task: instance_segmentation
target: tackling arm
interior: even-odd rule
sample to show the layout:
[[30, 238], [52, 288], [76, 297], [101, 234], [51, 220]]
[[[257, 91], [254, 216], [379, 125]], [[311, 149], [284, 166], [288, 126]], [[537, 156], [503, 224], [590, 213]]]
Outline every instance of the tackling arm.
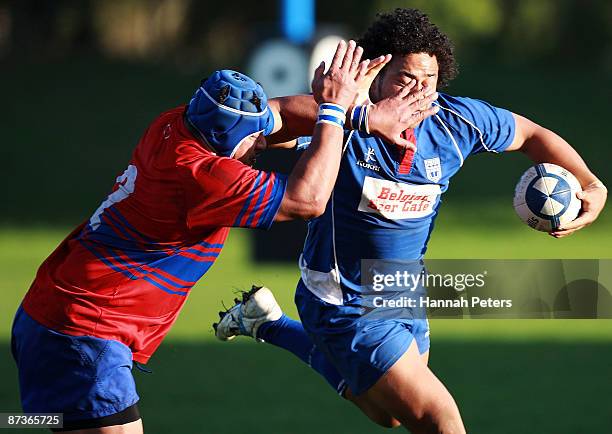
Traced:
[[316, 124], [311, 146], [306, 150], [296, 164], [289, 177], [285, 194], [275, 221], [283, 221], [297, 219], [310, 219], [323, 214], [335, 183], [341, 158], [343, 133], [342, 129], [326, 124]]
[[290, 148], [295, 146], [295, 137], [312, 135], [317, 116], [318, 106], [312, 95], [298, 95], [270, 99], [269, 106], [274, 116], [274, 121], [275, 125], [273, 134], [267, 137], [268, 148]]
[[578, 193], [577, 197], [582, 200], [582, 212], [576, 220], [567, 224], [563, 228], [551, 233], [554, 237], [562, 237], [570, 234], [590, 224], [596, 219], [603, 208], [607, 197], [607, 190], [603, 183], [591, 172], [584, 161], [575, 149], [560, 136], [520, 115], [513, 114], [516, 124], [514, 142], [508, 147], [508, 151], [518, 150], [524, 153], [535, 163], [549, 162], [563, 167], [575, 175], [584, 190]]
[[[315, 125], [312, 143], [299, 160], [289, 176], [286, 189], [275, 221], [283, 221], [297, 219], [309, 219], [321, 215], [324, 211], [335, 183], [340, 163], [344, 133], [341, 123], [326, 120]], [[324, 74], [324, 63], [320, 65], [315, 72], [312, 84], [316, 102], [321, 103], [325, 102], [345, 108], [350, 104], [356, 94], [357, 82], [362, 78], [366, 70], [364, 62], [360, 62], [362, 51], [361, 47], [356, 47], [354, 41], [350, 41], [348, 47], [342, 40], [338, 45], [333, 61], [328, 71]], [[276, 131], [281, 131], [284, 126], [275, 126]], [[309, 134], [312, 129], [310, 124], [310, 131], [303, 135]]]

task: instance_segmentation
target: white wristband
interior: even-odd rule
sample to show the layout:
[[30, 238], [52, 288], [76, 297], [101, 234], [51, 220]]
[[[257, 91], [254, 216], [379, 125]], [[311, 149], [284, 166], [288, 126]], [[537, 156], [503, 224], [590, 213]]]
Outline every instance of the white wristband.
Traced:
[[316, 124], [323, 123], [336, 126], [344, 130], [344, 124], [346, 116], [346, 109], [338, 104], [328, 103], [323, 103], [319, 105], [319, 110]]

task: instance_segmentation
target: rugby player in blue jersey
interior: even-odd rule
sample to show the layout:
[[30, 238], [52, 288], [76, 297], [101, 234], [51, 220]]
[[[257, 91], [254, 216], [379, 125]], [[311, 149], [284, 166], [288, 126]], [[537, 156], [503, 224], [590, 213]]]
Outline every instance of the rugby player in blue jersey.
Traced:
[[[550, 234], [556, 237], [563, 237], [592, 223], [605, 205], [607, 190], [568, 143], [556, 134], [521, 116], [479, 100], [440, 93], [438, 100], [439, 112], [406, 130], [403, 137], [413, 146], [386, 141], [368, 132], [368, 109], [363, 105], [354, 109], [352, 119], [356, 130], [346, 131], [344, 153], [334, 190], [324, 214], [308, 222], [308, 233], [300, 261], [301, 278], [297, 286], [296, 302], [302, 323], [290, 319], [282, 312], [268, 288], [254, 288], [215, 325], [217, 338], [226, 340], [238, 335], [251, 336], [289, 350], [322, 375], [342, 395], [353, 402], [375, 422], [388, 427], [402, 425], [414, 433], [466, 433], [459, 411], [450, 393], [428, 367], [429, 329], [426, 317], [409, 312], [392, 316], [373, 315], [368, 294], [361, 281], [362, 260], [419, 260], [424, 256], [443, 193], [448, 189], [450, 178], [460, 170], [466, 158], [482, 152], [500, 153], [519, 150], [535, 162], [550, 162], [566, 168], [577, 177], [584, 190], [578, 194], [584, 206], [577, 220]], [[377, 76], [369, 90], [370, 101], [376, 102], [395, 93], [409, 82], [416, 81], [418, 89], [443, 87], [457, 74], [451, 41], [422, 12], [412, 9], [397, 9], [391, 13], [380, 15], [359, 41], [368, 59], [391, 52], [392, 59]], [[307, 147], [309, 138], [297, 140], [298, 149]]]

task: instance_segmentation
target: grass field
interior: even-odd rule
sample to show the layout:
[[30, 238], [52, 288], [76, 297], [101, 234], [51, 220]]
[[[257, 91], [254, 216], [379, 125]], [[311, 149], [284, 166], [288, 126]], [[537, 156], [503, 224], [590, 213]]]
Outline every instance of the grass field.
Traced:
[[[0, 93], [8, 103], [0, 107], [0, 126], [3, 132], [3, 164], [0, 179], [5, 186], [0, 231], [0, 411], [19, 410], [16, 375], [8, 344], [11, 319], [39, 264], [75, 224], [98, 206], [100, 198], [108, 192], [115, 174], [124, 169], [132, 148], [148, 122], [162, 110], [184, 103], [206, 71], [178, 72], [164, 66], [105, 62], [92, 57], [46, 63], [2, 65]], [[288, 314], [295, 315], [292, 296], [298, 276], [295, 264], [262, 264], [252, 261], [248, 233], [234, 230], [220, 258], [202, 283], [195, 287], [177, 323], [149, 365], [155, 374], [135, 372], [145, 424], [148, 433], [277, 434], [349, 434], [381, 432], [349, 404], [337, 398], [321, 378], [282, 350], [245, 339], [226, 344], [214, 342], [211, 327], [222, 302], [231, 303], [233, 289], [247, 289], [254, 282], [272, 287]], [[612, 322], [571, 320], [433, 320], [431, 366], [457, 397], [470, 433], [503, 434], [603, 434], [611, 432], [610, 391], [612, 387]], [[513, 214], [510, 197], [516, 181], [529, 164], [521, 155], [479, 156], [467, 161], [464, 169], [453, 180], [427, 254], [432, 258], [612, 258], [612, 215], [608, 211], [594, 226], [567, 239], [557, 240], [524, 227]], [[450, 93], [478, 97], [525, 115], [554, 130], [573, 143], [604, 182], [611, 183], [609, 164], [612, 154], [607, 133], [610, 74], [588, 75], [589, 79], [580, 81], [580, 92], [570, 91], [585, 73], [581, 65], [573, 68], [532, 70], [477, 64], [465, 64]], [[59, 222], [59, 227], [50, 227], [48, 222]]]
[[[383, 433], [348, 403], [338, 399], [321, 378], [283, 350], [244, 339], [226, 344], [214, 342], [210, 326], [223, 299], [228, 305], [233, 297], [232, 289], [245, 289], [252, 283], [264, 283], [274, 289], [287, 312], [295, 316], [291, 295], [298, 276], [294, 264], [259, 264], [250, 260], [249, 236], [246, 231], [234, 231], [218, 261], [204, 281], [195, 287], [180, 317], [166, 341], [149, 365], [154, 374], [135, 372], [147, 432], [155, 433], [274, 433]], [[609, 410], [609, 393], [612, 387], [612, 320], [434, 320], [432, 324], [431, 366], [457, 398], [470, 433], [568, 433], [606, 434], [612, 425], [612, 414]], [[612, 222], [607, 214], [594, 226], [565, 240], [556, 240], [522, 226], [508, 210], [498, 204], [473, 209], [448, 202], [431, 242], [429, 258], [612, 258]], [[68, 228], [25, 228], [6, 227], [0, 230], [0, 381], [0, 411], [19, 410], [15, 369], [9, 351], [8, 339], [12, 316], [38, 265], [63, 237]], [[477, 215], [481, 223], [470, 225], [465, 223]]]

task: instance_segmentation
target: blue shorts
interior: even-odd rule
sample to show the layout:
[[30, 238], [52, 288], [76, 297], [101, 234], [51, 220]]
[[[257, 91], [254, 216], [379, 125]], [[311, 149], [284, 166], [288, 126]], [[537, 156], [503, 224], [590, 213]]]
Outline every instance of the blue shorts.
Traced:
[[426, 318], [380, 318], [363, 314], [363, 309], [354, 305], [336, 305], [325, 302], [309, 291], [300, 279], [296, 291], [295, 300], [304, 328], [314, 343], [337, 369], [353, 393], [357, 395], [366, 391], [375, 384], [408, 349], [414, 338], [421, 355], [429, 350], [430, 344], [428, 322]]
[[118, 413], [135, 404], [139, 399], [132, 374], [132, 352], [126, 345], [114, 340], [109, 340], [88, 336], [72, 336], [57, 332], [43, 326], [30, 317], [20, 306], [16, 314], [12, 331], [12, 352], [17, 365], [22, 406], [24, 412], [43, 413], [64, 413], [64, 421], [74, 421], [104, 417]]

